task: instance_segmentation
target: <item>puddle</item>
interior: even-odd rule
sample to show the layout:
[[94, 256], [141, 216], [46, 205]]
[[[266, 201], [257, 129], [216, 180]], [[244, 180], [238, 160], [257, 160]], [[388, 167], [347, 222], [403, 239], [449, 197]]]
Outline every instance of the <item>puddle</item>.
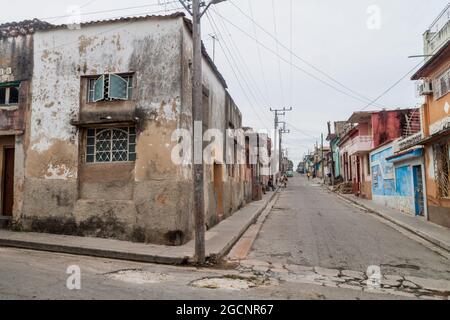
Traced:
[[151, 272], [135, 269], [129, 269], [127, 270], [121, 270], [113, 272], [106, 274], [107, 277], [111, 279], [135, 284], [146, 284], [159, 283], [165, 281], [171, 280], [173, 277], [169, 275], [163, 273], [159, 273]]
[[191, 285], [198, 288], [214, 289], [235, 290], [242, 290], [249, 289], [261, 286], [266, 286], [270, 285], [275, 284], [274, 280], [271, 280], [266, 277], [261, 277], [253, 276], [249, 277], [233, 276], [224, 276], [222, 277], [217, 277], [205, 278], [193, 281]]

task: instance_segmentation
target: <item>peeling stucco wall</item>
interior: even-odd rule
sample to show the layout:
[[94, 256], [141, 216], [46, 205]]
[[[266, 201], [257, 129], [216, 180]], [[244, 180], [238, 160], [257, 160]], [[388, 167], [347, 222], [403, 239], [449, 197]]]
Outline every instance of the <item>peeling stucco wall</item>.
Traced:
[[[178, 128], [191, 129], [191, 112], [189, 106], [182, 106], [181, 75], [181, 46], [183, 21], [180, 17], [171, 19], [155, 19], [83, 26], [80, 30], [61, 29], [36, 32], [35, 40], [32, 111], [30, 129], [30, 144], [27, 149], [25, 187], [25, 199], [22, 215], [24, 228], [46, 230], [51, 227], [52, 232], [70, 233], [167, 244], [180, 244], [190, 239], [192, 233], [191, 200], [192, 180], [190, 167], [177, 166], [171, 162], [171, 150], [175, 143], [171, 141], [171, 133]], [[105, 114], [118, 118], [123, 116], [137, 118], [137, 158], [135, 162], [125, 163], [101, 163], [87, 164], [84, 160], [85, 136], [84, 129], [70, 125], [71, 121], [87, 121], [98, 118]], [[134, 73], [133, 100], [124, 102], [108, 102], [89, 104], [85, 100], [86, 77], [108, 73]]]
[[[29, 117], [30, 99], [31, 94], [30, 89], [31, 76], [33, 71], [33, 34], [26, 34], [17, 36], [5, 37], [0, 37], [0, 66], [4, 71], [10, 69], [10, 73], [5, 72], [0, 77], [0, 82], [9, 82], [20, 81], [19, 92], [19, 102], [17, 105], [5, 106], [0, 106], [0, 144], [1, 154], [4, 147], [14, 147], [15, 150], [14, 155], [15, 160], [14, 167], [13, 220], [17, 219], [20, 215], [23, 203], [24, 171], [25, 149], [28, 142], [26, 129]], [[3, 169], [0, 167], [0, 181], [3, 181]], [[0, 155], [3, 160], [3, 153]], [[2, 197], [1, 192], [0, 190], [0, 198]]]
[[[227, 218], [246, 203], [244, 195], [244, 175], [240, 167], [236, 171], [241, 172], [234, 177], [232, 177], [229, 171], [231, 167], [226, 165], [222, 158], [215, 159], [216, 166], [207, 164], [204, 164], [204, 191], [206, 223], [208, 228], [212, 227], [223, 219]], [[210, 129], [217, 129], [223, 133], [228, 127], [227, 119], [229, 114], [235, 122], [233, 124], [237, 130], [242, 124], [242, 118], [239, 110], [232, 100], [228, 93], [226, 88], [206, 58], [204, 58], [202, 63], [203, 73], [203, 85], [208, 94], [203, 96], [204, 108], [206, 103], [209, 107], [208, 117], [207, 121]], [[192, 103], [192, 72], [191, 68], [192, 54], [192, 36], [188, 27], [185, 25], [183, 29], [183, 69], [182, 80], [183, 100], [182, 105], [188, 105], [191, 109]], [[214, 180], [215, 168], [221, 172], [222, 178], [222, 184], [219, 192], [215, 187]], [[222, 193], [222, 204], [221, 204], [223, 216], [219, 216], [219, 199], [218, 192]], [[225, 146], [225, 134], [223, 137], [223, 146]], [[217, 152], [217, 154], [222, 153], [225, 157], [225, 152]], [[234, 109], [234, 114], [228, 111]]]

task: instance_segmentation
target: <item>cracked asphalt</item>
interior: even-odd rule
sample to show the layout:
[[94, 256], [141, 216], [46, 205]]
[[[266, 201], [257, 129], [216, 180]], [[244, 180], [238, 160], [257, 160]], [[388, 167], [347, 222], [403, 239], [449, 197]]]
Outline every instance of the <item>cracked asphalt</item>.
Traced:
[[282, 190], [278, 200], [261, 229], [249, 255], [248, 259], [260, 260], [274, 263], [291, 264], [306, 266], [318, 266], [327, 268], [352, 270], [365, 272], [369, 266], [374, 265], [380, 266], [382, 273], [405, 276], [415, 276], [436, 279], [450, 279], [450, 261], [445, 257], [431, 250], [425, 245], [418, 242], [381, 221], [381, 219], [346, 202], [321, 186], [299, 175], [289, 180], [287, 189]]
[[[404, 299], [441, 298], [448, 299], [450, 283], [450, 270], [448, 259], [432, 250], [425, 244], [419, 242], [384, 223], [378, 218], [342, 200], [320, 186], [301, 177], [295, 177], [289, 181], [288, 189], [283, 190], [264, 223], [246, 259], [213, 268], [197, 268], [185, 266], [170, 266], [20, 249], [0, 247], [0, 299], [191, 299], [195, 300], [210, 299], [261, 299]], [[366, 268], [371, 265], [380, 265], [383, 276], [381, 290], [372, 290], [366, 286]], [[81, 290], [69, 290], [65, 284], [70, 275], [66, 273], [67, 268], [74, 265], [79, 266], [81, 273]]]
[[[394, 296], [377, 293], [371, 293], [341, 288], [326, 287], [315, 284], [306, 283], [299, 285], [298, 281], [287, 281], [254, 287], [249, 289], [240, 289], [197, 287], [192, 284], [202, 279], [218, 278], [218, 285], [228, 279], [250, 276], [254, 279], [255, 275], [235, 269], [198, 269], [191, 267], [181, 267], [141, 263], [100, 258], [0, 247], [0, 300], [9, 299], [114, 299], [127, 300], [132, 299], [201, 300], [207, 299], [220, 300], [238, 300], [304, 299], [308, 300], [329, 299], [403, 299], [399, 296]], [[69, 275], [65, 272], [70, 265], [78, 265], [81, 272], [81, 290], [69, 290], [66, 285]]]

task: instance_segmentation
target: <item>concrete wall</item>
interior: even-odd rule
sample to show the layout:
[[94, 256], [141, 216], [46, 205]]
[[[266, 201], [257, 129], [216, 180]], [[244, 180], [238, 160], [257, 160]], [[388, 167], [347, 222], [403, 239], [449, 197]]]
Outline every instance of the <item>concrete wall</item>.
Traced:
[[[204, 92], [203, 107], [209, 106], [209, 110], [206, 114], [207, 118], [203, 120], [209, 124], [203, 129], [216, 129], [223, 134], [220, 144], [216, 144], [211, 148], [212, 154], [213, 164], [204, 164], [204, 185], [205, 211], [207, 228], [210, 228], [229, 216], [245, 204], [243, 183], [244, 177], [238, 165], [234, 167], [234, 177], [229, 170], [233, 170], [233, 166], [227, 166], [225, 162], [225, 131], [229, 126], [229, 122], [232, 122], [233, 127], [237, 129], [241, 127], [242, 121], [242, 116], [226, 90], [226, 85], [220, 78], [210, 61], [205, 57], [202, 64], [203, 70], [203, 82]], [[183, 98], [183, 104], [192, 106], [192, 85], [191, 81], [192, 73], [190, 66], [192, 59], [192, 36], [188, 25], [184, 25], [183, 32], [182, 58], [183, 60], [182, 84]], [[206, 146], [210, 143], [206, 141]]]
[[[25, 155], [24, 151], [28, 143], [28, 133], [26, 129], [29, 119], [29, 112], [31, 100], [31, 91], [30, 86], [33, 67], [33, 34], [22, 35], [0, 38], [0, 68], [4, 70], [10, 68], [12, 73], [0, 76], [0, 83], [9, 82], [20, 81], [19, 94], [19, 103], [16, 105], [4, 106], [0, 106], [0, 138], [2, 141], [0, 148], [0, 157], [3, 162], [3, 147], [15, 147], [14, 180], [14, 196], [13, 217], [16, 218], [21, 213], [23, 202], [24, 163]], [[3, 170], [0, 167], [0, 182], [2, 179]], [[0, 189], [0, 200], [2, 197]]]
[[415, 189], [413, 175], [413, 166], [423, 166], [422, 157], [413, 157], [406, 159], [399, 158], [394, 162], [385, 159], [393, 155], [393, 142], [372, 152], [371, 156], [372, 178], [373, 176], [372, 186], [373, 200], [379, 204], [413, 215], [416, 215], [415, 202]]
[[[171, 150], [175, 143], [171, 139], [172, 132], [178, 128], [191, 129], [191, 113], [190, 104], [183, 101], [182, 74], [182, 30], [184, 22], [182, 18], [154, 18], [138, 21], [109, 24], [83, 25], [80, 30], [61, 29], [36, 32], [35, 39], [33, 93], [30, 133], [30, 144], [27, 149], [24, 205], [22, 213], [22, 221], [25, 228], [31, 230], [118, 238], [136, 241], [171, 244], [181, 244], [192, 237], [192, 185], [191, 170], [189, 166], [177, 166], [171, 162]], [[137, 138], [137, 160], [129, 163], [85, 164], [84, 157], [85, 129], [70, 125], [72, 120], [86, 121], [98, 118], [101, 113], [96, 108], [102, 108], [115, 119], [122, 118], [124, 109], [129, 111], [129, 115], [139, 117], [136, 124]], [[134, 72], [135, 84], [133, 99], [128, 104], [111, 102], [101, 106], [86, 106], [83, 92], [85, 77], [110, 73], [125, 73]]]

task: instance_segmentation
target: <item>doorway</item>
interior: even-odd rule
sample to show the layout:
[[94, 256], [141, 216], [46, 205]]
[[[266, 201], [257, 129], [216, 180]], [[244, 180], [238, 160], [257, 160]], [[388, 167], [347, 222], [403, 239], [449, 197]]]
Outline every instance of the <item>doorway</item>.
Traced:
[[224, 212], [223, 207], [223, 174], [222, 165], [220, 164], [216, 164], [215, 162], [214, 167], [214, 190], [216, 202], [216, 210], [217, 216], [219, 220], [220, 221], [223, 216]]
[[3, 150], [4, 157], [3, 155], [3, 160], [2, 185], [2, 204], [1, 208], [2, 208], [1, 212], [3, 216], [12, 216], [13, 207], [14, 199], [14, 148], [4, 148]]
[[424, 216], [424, 200], [423, 187], [422, 166], [420, 165], [415, 165], [417, 166], [413, 166], [413, 174], [414, 192], [415, 212], [416, 216]]

